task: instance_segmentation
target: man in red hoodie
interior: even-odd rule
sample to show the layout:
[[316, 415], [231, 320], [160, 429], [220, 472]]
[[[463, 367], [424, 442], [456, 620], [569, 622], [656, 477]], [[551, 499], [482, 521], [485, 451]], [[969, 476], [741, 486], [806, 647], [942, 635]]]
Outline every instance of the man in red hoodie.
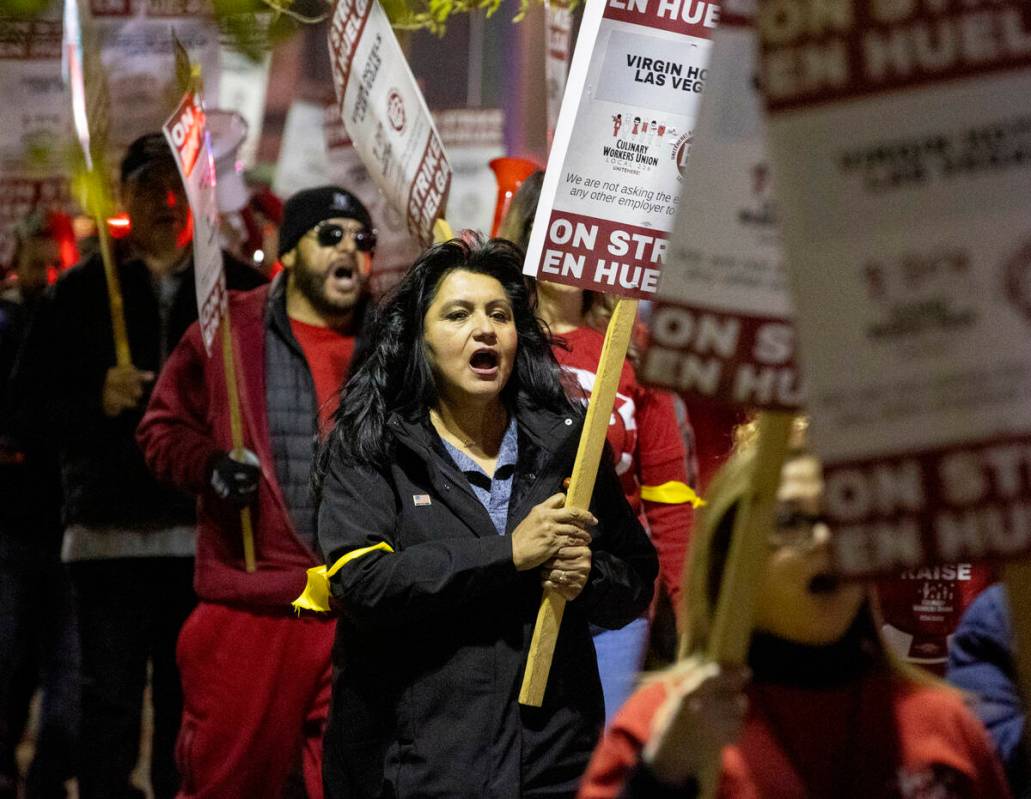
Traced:
[[[184, 625], [177, 647], [184, 693], [184, 716], [176, 751], [183, 780], [180, 798], [279, 797], [292, 768], [301, 759], [309, 798], [321, 799], [322, 734], [328, 712], [333, 619], [293, 616], [289, 603], [304, 590], [307, 569], [317, 564], [315, 537], [316, 505], [309, 479], [316, 439], [326, 433], [349, 367], [367, 302], [367, 286], [375, 235], [367, 210], [356, 197], [341, 188], [329, 186], [299, 192], [285, 204], [278, 251], [285, 270], [270, 286], [230, 297], [230, 312], [246, 441], [244, 451], [231, 451], [229, 409], [222, 357], [206, 356], [197, 325], [192, 326], [165, 366], [137, 434], [148, 464], [158, 478], [198, 494], [198, 533], [195, 584], [200, 603]], [[257, 569], [249, 574], [244, 566], [239, 509], [251, 506]]]

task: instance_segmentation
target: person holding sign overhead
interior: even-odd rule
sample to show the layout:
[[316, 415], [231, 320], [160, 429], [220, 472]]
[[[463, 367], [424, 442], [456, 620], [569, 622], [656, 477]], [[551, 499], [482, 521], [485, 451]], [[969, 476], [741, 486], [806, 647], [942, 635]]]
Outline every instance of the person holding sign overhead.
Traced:
[[[279, 255], [285, 269], [268, 287], [230, 297], [232, 332], [239, 359], [246, 451], [233, 452], [229, 404], [222, 358], [206, 356], [199, 326], [190, 329], [159, 380], [137, 436], [156, 476], [197, 493], [199, 513], [196, 585], [200, 601], [183, 628], [178, 647], [184, 694], [184, 717], [178, 755], [186, 776], [179, 799], [279, 799], [294, 765], [301, 760], [308, 799], [321, 799], [322, 737], [329, 708], [332, 619], [307, 616], [297, 620], [289, 605], [305, 585], [306, 570], [316, 567], [315, 540], [316, 509], [310, 481], [314, 441], [326, 433], [354, 353], [362, 341], [375, 236], [371, 217], [356, 196], [335, 185], [302, 190], [287, 199], [279, 232]], [[253, 512], [256, 571], [247, 572], [241, 540], [239, 508], [250, 506]]]
[[1006, 799], [1011, 794], [985, 732], [956, 691], [893, 658], [879, 636], [866, 586], [841, 582], [830, 570], [829, 530], [822, 514], [822, 464], [804, 448], [799, 425], [780, 479], [776, 525], [767, 532], [769, 556], [760, 587], [747, 668], [722, 668], [704, 658], [736, 513], [747, 492], [755, 455], [754, 443], [744, 442], [714, 481], [695, 538], [687, 585], [689, 622], [684, 645], [687, 658], [641, 687], [617, 716], [595, 754], [580, 791], [580, 799], [691, 797], [698, 795], [703, 769], [723, 750], [718, 795], [730, 799], [930, 797]]
[[[521, 274], [522, 252], [502, 239], [483, 244], [469, 239], [443, 242], [424, 253], [377, 312], [368, 356], [346, 385], [335, 429], [319, 465], [322, 493], [318, 530], [332, 597], [339, 607], [333, 703], [326, 741], [325, 786], [328, 797], [572, 797], [603, 722], [602, 694], [588, 625], [616, 628], [631, 622], [649, 605], [657, 566], [655, 552], [621, 493], [612, 466], [602, 466], [590, 510], [565, 509], [562, 488], [573, 462], [583, 417], [566, 397], [548, 340], [533, 313], [532, 296]], [[516, 701], [543, 586], [558, 591], [569, 601], [558, 642], [552, 680], [542, 708], [520, 707]]]
[[[633, 364], [628, 359], [623, 364], [614, 411], [606, 434], [623, 493], [649, 533], [659, 555], [659, 578], [675, 612], [679, 613], [682, 572], [693, 519], [688, 457], [672, 393], [639, 385]], [[604, 296], [572, 286], [539, 280], [536, 287], [540, 301], [538, 313], [554, 337], [553, 352], [571, 383], [571, 396], [586, 401], [595, 382], [607, 319]], [[647, 613], [619, 630], [593, 630], [608, 721], [631, 694], [648, 645], [650, 624]], [[537, 204], [544, 172], [531, 175], [519, 188], [499, 232], [525, 249]]]

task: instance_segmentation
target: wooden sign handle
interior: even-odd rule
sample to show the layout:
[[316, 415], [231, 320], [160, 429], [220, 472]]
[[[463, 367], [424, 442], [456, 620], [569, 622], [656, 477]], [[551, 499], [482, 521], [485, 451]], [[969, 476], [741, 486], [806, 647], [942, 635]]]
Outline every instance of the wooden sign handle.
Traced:
[[[775, 522], [777, 495], [793, 422], [793, 414], [781, 412], [761, 412], [758, 418], [758, 436], [756, 458], [748, 492], [737, 509], [731, 543], [721, 582], [721, 587], [713, 619], [707, 654], [709, 659], [722, 665], [742, 665], [746, 663], [752, 631], [755, 601], [768, 553], [767, 533]], [[722, 767], [722, 755], [717, 755], [703, 771], [700, 781], [702, 799], [711, 799], [717, 795]]]
[[112, 329], [117, 367], [126, 367], [132, 364], [124, 312], [124, 306], [118, 273], [114, 260], [110, 236], [106, 224], [106, 220], [101, 213], [95, 217], [98, 234], [100, 252], [104, 269], [107, 292], [112, 323]]
[[[240, 404], [228, 304], [221, 324], [223, 361], [229, 405], [232, 446], [234, 450], [244, 449], [243, 425]], [[243, 551], [245, 568], [248, 573], [255, 573], [256, 567], [253, 528], [250, 507], [244, 507], [240, 511]]]
[[[612, 412], [617, 388], [632, 335], [637, 312], [638, 300], [619, 298], [608, 326], [591, 395], [566, 498], [566, 506], [588, 510]], [[537, 707], [542, 705], [555, 646], [566, 602], [558, 592], [546, 590], [542, 599], [530, 647], [519, 699], [520, 704]]]

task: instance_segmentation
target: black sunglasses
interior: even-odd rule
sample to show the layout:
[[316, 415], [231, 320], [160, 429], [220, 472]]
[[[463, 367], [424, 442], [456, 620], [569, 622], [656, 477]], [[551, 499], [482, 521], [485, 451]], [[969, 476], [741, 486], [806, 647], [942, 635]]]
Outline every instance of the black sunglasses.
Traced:
[[319, 226], [315, 229], [318, 244], [323, 247], [335, 247], [348, 235], [352, 236], [356, 250], [364, 252], [372, 252], [377, 244], [377, 237], [375, 231], [364, 228], [352, 234], [346, 229], [337, 223], [326, 223]]

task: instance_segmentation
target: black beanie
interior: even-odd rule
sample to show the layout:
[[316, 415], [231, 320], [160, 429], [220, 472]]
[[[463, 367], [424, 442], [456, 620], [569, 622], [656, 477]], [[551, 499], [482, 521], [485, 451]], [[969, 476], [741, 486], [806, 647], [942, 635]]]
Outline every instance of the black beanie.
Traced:
[[367, 210], [358, 198], [343, 188], [331, 185], [299, 191], [289, 198], [284, 205], [282, 220], [279, 230], [278, 257], [294, 248], [302, 237], [323, 220], [338, 217], [354, 219], [364, 225], [369, 232], [373, 230], [372, 220]]
[[120, 174], [121, 182], [125, 183], [130, 177], [144, 167], [158, 161], [166, 160], [175, 168], [175, 158], [163, 133], [148, 133], [137, 138], [130, 144], [121, 163]]

